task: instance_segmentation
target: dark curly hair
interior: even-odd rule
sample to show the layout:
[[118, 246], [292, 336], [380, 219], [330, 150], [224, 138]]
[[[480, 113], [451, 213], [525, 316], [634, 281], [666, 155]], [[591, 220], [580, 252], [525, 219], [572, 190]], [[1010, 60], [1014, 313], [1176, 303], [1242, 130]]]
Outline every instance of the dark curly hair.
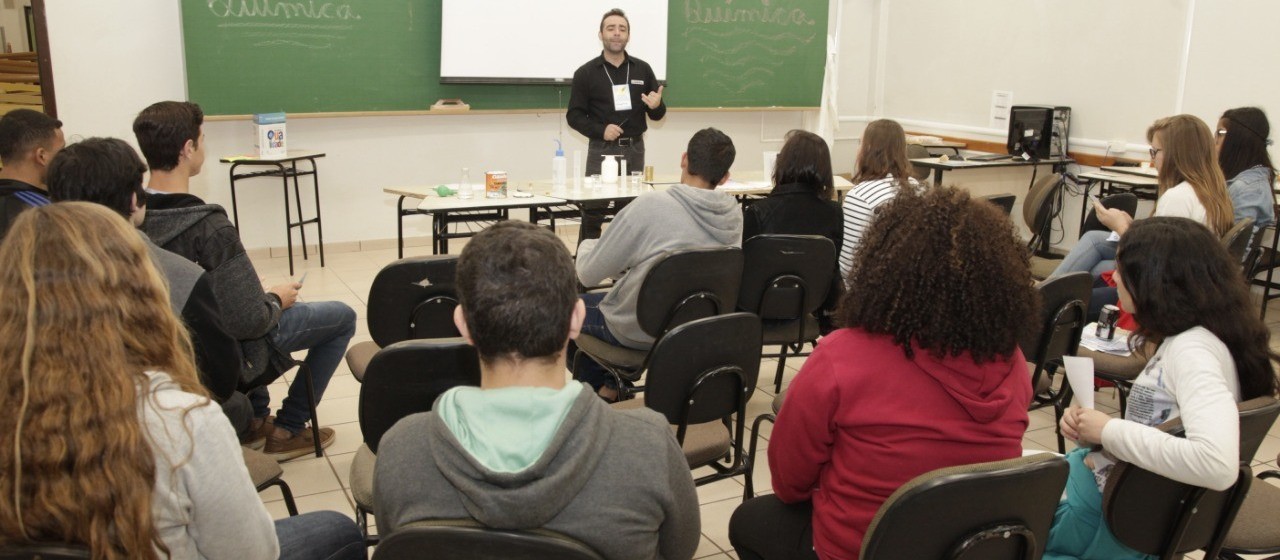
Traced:
[[1246, 400], [1260, 396], [1277, 394], [1277, 380], [1273, 366], [1280, 358], [1270, 347], [1270, 331], [1254, 310], [1252, 300], [1238, 261], [1229, 255], [1219, 238], [1203, 225], [1190, 219], [1174, 217], [1154, 217], [1137, 221], [1121, 239], [1117, 249], [1117, 269], [1133, 302], [1132, 313], [1139, 326], [1134, 335], [1158, 345], [1166, 339], [1196, 326], [1202, 326], [1224, 343], [1235, 361], [1242, 398]]
[[1011, 356], [1017, 348], [1020, 334], [1035, 328], [1041, 302], [1028, 268], [1029, 254], [1009, 218], [994, 205], [971, 198], [967, 192], [949, 186], [916, 193], [906, 189], [882, 207], [857, 250], [848, 280], [849, 290], [842, 299], [837, 318], [843, 326], [860, 328], [868, 332], [891, 335], [909, 359], [918, 348], [937, 356], [957, 356], [967, 351], [977, 364]]

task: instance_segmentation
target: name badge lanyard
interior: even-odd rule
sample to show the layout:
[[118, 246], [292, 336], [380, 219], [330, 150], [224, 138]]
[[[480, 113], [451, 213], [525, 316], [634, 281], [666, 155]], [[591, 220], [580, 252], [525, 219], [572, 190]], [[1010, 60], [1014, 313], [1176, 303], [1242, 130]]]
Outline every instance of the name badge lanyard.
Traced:
[[602, 62], [602, 70], [604, 70], [611, 85], [611, 89], [614, 99], [615, 111], [628, 111], [632, 110], [631, 97], [629, 89], [630, 87], [630, 66], [628, 63], [626, 77], [624, 83], [620, 85], [614, 84], [606, 66]]

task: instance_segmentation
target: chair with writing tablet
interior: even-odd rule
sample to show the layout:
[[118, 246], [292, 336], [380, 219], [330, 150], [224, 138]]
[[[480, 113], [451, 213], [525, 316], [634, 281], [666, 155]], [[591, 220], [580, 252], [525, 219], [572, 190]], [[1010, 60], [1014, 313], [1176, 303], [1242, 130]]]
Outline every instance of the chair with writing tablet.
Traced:
[[[642, 281], [637, 302], [637, 318], [640, 328], [655, 339], [655, 346], [673, 328], [693, 320], [729, 313], [737, 301], [743, 269], [743, 251], [736, 247], [716, 247], [671, 251], [659, 256]], [[575, 341], [579, 351], [573, 358], [575, 369], [580, 360], [594, 360], [614, 377], [624, 397], [629, 397], [644, 389], [633, 385], [640, 380], [649, 365], [650, 351], [611, 344], [589, 335], [580, 334]]]
[[403, 340], [456, 337], [460, 335], [453, 322], [453, 311], [457, 304], [454, 282], [458, 255], [435, 256], [406, 258], [392, 262], [379, 271], [370, 289], [367, 307], [367, 323], [372, 340], [351, 345], [346, 354], [347, 363], [356, 381], [362, 381], [369, 362], [380, 349]]
[[378, 447], [383, 435], [400, 420], [415, 413], [430, 411], [439, 395], [456, 386], [480, 386], [479, 359], [474, 347], [459, 338], [410, 340], [395, 343], [379, 351], [370, 362], [359, 396], [359, 423], [364, 443], [358, 449], [352, 462], [349, 475], [351, 493], [356, 505], [356, 521], [368, 545], [376, 544], [379, 538], [369, 534], [368, 515], [375, 511], [374, 496], [374, 477]]
[[[1062, 356], [1076, 354], [1085, 324], [1093, 280], [1087, 272], [1075, 272], [1047, 280], [1036, 286], [1042, 300], [1041, 313], [1035, 330], [1027, 332], [1019, 345], [1028, 363], [1035, 397], [1033, 407], [1053, 406], [1056, 418], [1060, 419], [1069, 400], [1069, 391], [1053, 388], [1052, 376], [1062, 365]], [[1064, 452], [1065, 444], [1059, 433], [1059, 452]]]

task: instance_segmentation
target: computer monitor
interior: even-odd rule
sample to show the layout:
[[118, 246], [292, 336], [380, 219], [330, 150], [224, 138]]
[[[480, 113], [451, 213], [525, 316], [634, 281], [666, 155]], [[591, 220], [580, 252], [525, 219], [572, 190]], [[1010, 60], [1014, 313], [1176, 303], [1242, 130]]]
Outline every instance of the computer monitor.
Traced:
[[1035, 159], [1046, 159], [1052, 157], [1064, 157], [1068, 155], [1067, 144], [1070, 116], [1070, 107], [1036, 106], [1013, 106], [1010, 112], [1009, 127], [1006, 147], [1010, 155]]

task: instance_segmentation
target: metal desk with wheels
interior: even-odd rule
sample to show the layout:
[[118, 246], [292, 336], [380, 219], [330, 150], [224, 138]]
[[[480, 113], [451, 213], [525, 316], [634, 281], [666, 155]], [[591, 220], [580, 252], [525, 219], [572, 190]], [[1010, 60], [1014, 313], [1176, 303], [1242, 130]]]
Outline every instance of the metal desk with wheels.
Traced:
[[[231, 164], [229, 173], [234, 225], [239, 229], [236, 189], [237, 182], [242, 180], [261, 177], [280, 178], [282, 182], [284, 199], [288, 259], [290, 276], [294, 275], [294, 266], [292, 248], [292, 229], [299, 228], [304, 260], [308, 258], [305, 229], [306, 225], [315, 223], [317, 230], [320, 265], [324, 266], [323, 236], [316, 159], [325, 157], [325, 153], [319, 152], [290, 150], [283, 156], [261, 158], [252, 156], [229, 156], [220, 158], [220, 162]], [[315, 205], [315, 216], [306, 220], [303, 216], [298, 177], [310, 176], [312, 180]], [[291, 178], [294, 200], [297, 207], [297, 221], [291, 216], [289, 191]], [[309, 163], [310, 169], [299, 169], [298, 164], [301, 160]], [[257, 169], [237, 171], [243, 167]]]

